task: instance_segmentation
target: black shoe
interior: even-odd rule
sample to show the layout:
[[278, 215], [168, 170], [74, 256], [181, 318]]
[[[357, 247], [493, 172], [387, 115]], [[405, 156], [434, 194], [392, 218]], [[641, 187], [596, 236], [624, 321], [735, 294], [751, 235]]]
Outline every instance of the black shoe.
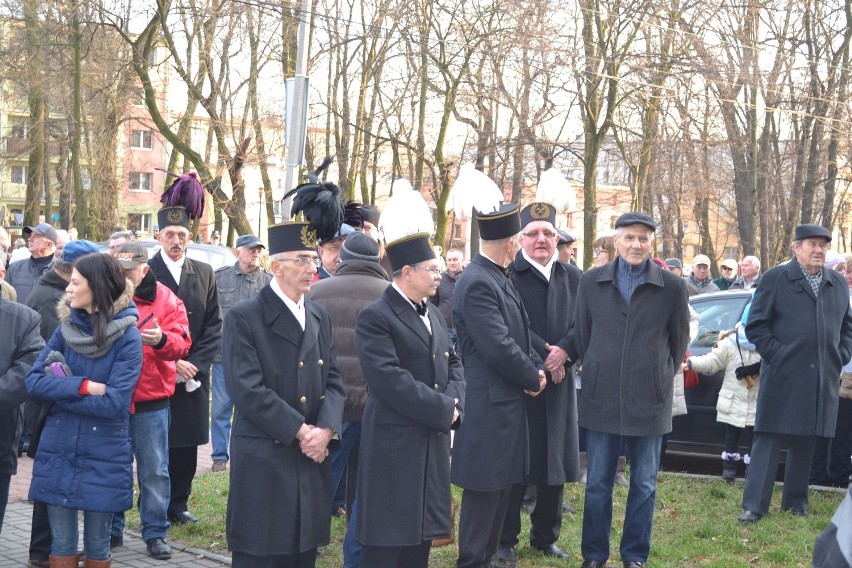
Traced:
[[569, 559], [570, 557], [567, 553], [554, 544], [549, 545], [544, 547], [540, 547], [535, 545], [530, 545], [535, 549], [540, 551], [544, 553], [545, 555], [562, 559]]
[[592, 560], [584, 560], [580, 568], [605, 568], [606, 564], [607, 563], [603, 562]]
[[173, 524], [181, 524], [194, 523], [198, 522], [198, 518], [193, 515], [187, 511], [184, 511], [176, 515], [169, 515], [169, 521]]
[[762, 518], [762, 515], [753, 512], [748, 510], [743, 512], [737, 520], [741, 523], [754, 523], [758, 521]]
[[123, 546], [123, 535], [110, 535], [110, 549], [111, 549]]
[[623, 564], [623, 568], [641, 568], [645, 565], [644, 564], [643, 562], [635, 561], [624, 561]]
[[513, 547], [499, 546], [494, 555], [492, 563], [496, 566], [507, 568], [512, 568], [517, 566], [517, 555]]
[[782, 508], [782, 511], [786, 511], [793, 515], [797, 516], [806, 517], [810, 516], [809, 510], [807, 506], [804, 506], [800, 508]]
[[146, 543], [147, 552], [152, 558], [160, 560], [167, 560], [171, 558], [172, 554], [171, 548], [164, 538], [150, 538]]

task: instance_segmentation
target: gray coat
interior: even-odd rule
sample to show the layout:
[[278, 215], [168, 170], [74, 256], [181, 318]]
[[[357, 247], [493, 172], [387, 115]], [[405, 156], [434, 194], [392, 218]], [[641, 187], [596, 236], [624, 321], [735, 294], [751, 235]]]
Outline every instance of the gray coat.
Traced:
[[270, 286], [265, 286], [257, 296], [230, 309], [224, 323], [223, 362], [226, 385], [236, 409], [231, 438], [231, 470], [226, 529], [229, 550], [260, 556], [292, 554], [329, 543], [332, 493], [331, 459], [316, 463], [302, 453], [296, 435], [303, 423], [340, 432], [344, 393], [336, 362], [328, 315], [318, 304], [305, 299], [305, 331]]
[[450, 431], [455, 407], [463, 414], [465, 391], [462, 365], [450, 346], [446, 326], [438, 310], [431, 306], [428, 313], [432, 334], [408, 301], [393, 287], [387, 287], [382, 297], [365, 308], [357, 318], [356, 343], [369, 388], [369, 396], [363, 419], [357, 494], [358, 498], [357, 536], [360, 543], [375, 546], [407, 546], [450, 535]]
[[836, 423], [841, 367], [852, 355], [852, 314], [850, 310], [848, 286], [844, 278], [834, 270], [824, 269], [819, 297], [815, 297], [797, 261], [793, 259], [789, 263], [772, 268], [763, 275], [755, 294], [746, 328], [746, 335], [756, 346], [762, 358], [755, 431], [782, 434], [833, 437]]
[[367, 399], [367, 381], [362, 370], [355, 344], [355, 334], [356, 320], [361, 310], [380, 297], [389, 285], [387, 274], [382, 266], [376, 262], [352, 259], [344, 261], [339, 264], [334, 277], [321, 280], [312, 285], [307, 297], [321, 305], [328, 313], [332, 323], [332, 335], [339, 367], [346, 392], [346, 400], [343, 417], [345, 421], [361, 421]]
[[656, 436], [671, 432], [672, 419], [673, 378], [684, 356], [689, 338], [689, 318], [687, 289], [684, 280], [648, 261], [646, 281], [637, 287], [628, 306], [619, 290], [616, 277], [617, 263], [622, 261], [618, 258], [612, 262], [584, 273], [579, 286], [575, 330], [577, 347], [583, 361], [582, 387], [579, 402], [579, 425], [588, 429], [613, 434], [639, 436]]
[[[244, 273], [239, 266], [239, 262], [235, 262], [233, 265], [221, 267], [214, 272], [219, 302], [223, 320], [230, 308], [241, 302], [255, 297], [263, 287], [271, 282], [272, 274], [261, 266], [249, 273]], [[222, 348], [221, 343], [213, 361], [217, 363], [222, 362]]]
[[494, 491], [522, 481], [528, 471], [529, 447], [524, 390], [539, 390], [538, 370], [545, 367], [533, 348], [529, 328], [529, 319], [512, 281], [493, 262], [478, 254], [459, 277], [454, 296], [454, 317], [465, 374], [466, 388], [465, 420], [455, 436], [451, 474], [452, 483], [462, 488], [478, 491]]

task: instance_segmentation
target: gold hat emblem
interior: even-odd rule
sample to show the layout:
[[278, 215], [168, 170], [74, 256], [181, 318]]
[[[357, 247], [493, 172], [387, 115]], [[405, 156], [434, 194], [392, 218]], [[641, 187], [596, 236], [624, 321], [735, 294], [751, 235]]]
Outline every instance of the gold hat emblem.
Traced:
[[548, 204], [542, 203], [535, 203], [531, 205], [530, 214], [533, 219], [548, 219], [551, 213], [551, 208]]
[[309, 249], [315, 249], [318, 245], [318, 240], [317, 236], [316, 231], [311, 228], [307, 225], [305, 225], [301, 228], [300, 238], [302, 245]]
[[184, 217], [183, 210], [179, 209], [172, 209], [167, 212], [167, 219], [170, 223], [175, 224], [180, 224], [183, 220]]

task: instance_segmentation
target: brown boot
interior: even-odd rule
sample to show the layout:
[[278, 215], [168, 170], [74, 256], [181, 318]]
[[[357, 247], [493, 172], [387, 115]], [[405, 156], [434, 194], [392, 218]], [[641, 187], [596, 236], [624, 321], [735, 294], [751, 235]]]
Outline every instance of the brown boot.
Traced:
[[50, 568], [77, 568], [78, 564], [78, 556], [75, 554], [71, 556], [59, 556], [49, 555], [49, 564]]
[[625, 473], [626, 459], [624, 456], [620, 456], [618, 461], [617, 468], [615, 476], [615, 484], [624, 487], [629, 487], [629, 480]]
[[579, 455], [579, 465], [580, 473], [579, 482], [585, 484], [587, 481], [587, 468], [588, 466], [587, 453], [582, 451]]
[[94, 560], [87, 557], [85, 563], [85, 568], [110, 568], [112, 560], [111, 557], [106, 560]]

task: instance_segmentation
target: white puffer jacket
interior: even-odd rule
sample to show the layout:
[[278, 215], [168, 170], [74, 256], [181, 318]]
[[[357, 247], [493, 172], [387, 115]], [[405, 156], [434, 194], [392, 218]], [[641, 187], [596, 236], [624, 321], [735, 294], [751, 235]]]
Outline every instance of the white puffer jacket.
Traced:
[[692, 369], [700, 373], [712, 373], [724, 370], [725, 374], [723, 384], [720, 391], [717, 404], [717, 421], [739, 427], [753, 426], [755, 422], [756, 405], [759, 388], [759, 379], [751, 389], [747, 388], [745, 380], [738, 380], [735, 373], [736, 368], [742, 365], [750, 365], [760, 360], [759, 354], [755, 351], [744, 348], [741, 342], [742, 362], [735, 341], [735, 335], [731, 335], [718, 343], [708, 354], [701, 356], [694, 356], [689, 358]]

